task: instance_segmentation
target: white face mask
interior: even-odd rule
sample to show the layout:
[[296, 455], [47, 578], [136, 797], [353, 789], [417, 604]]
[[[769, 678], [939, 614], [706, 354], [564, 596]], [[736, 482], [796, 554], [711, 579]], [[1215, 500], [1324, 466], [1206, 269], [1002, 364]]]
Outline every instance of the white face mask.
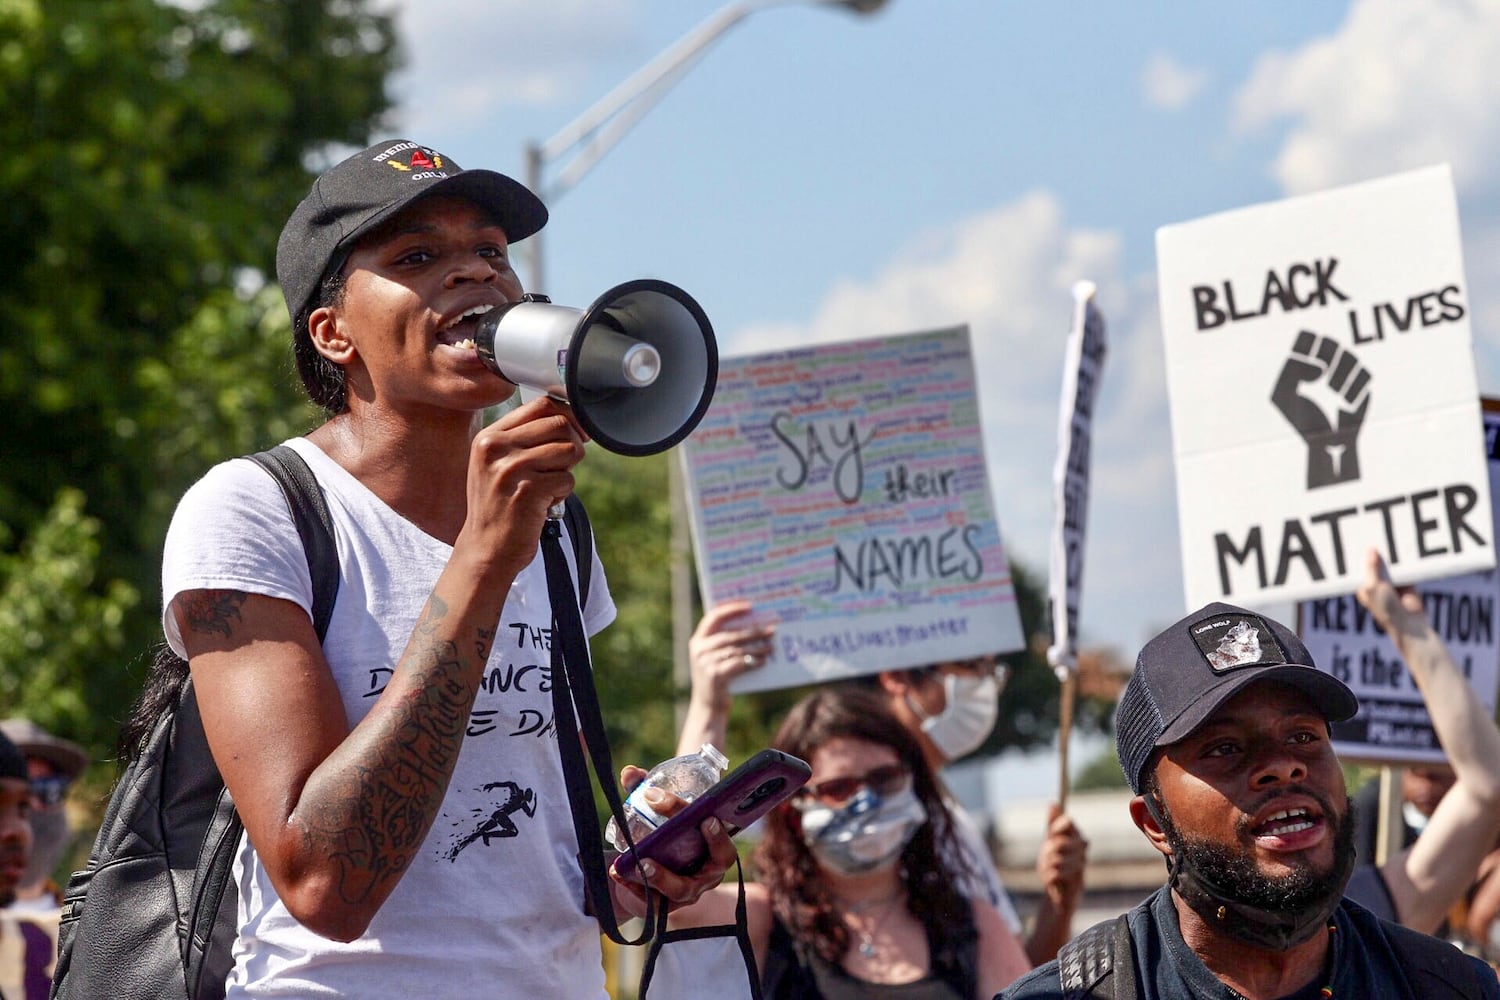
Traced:
[[977, 674], [944, 674], [943, 679], [946, 701], [944, 709], [935, 716], [929, 716], [908, 693], [907, 701], [912, 710], [923, 720], [921, 729], [949, 762], [971, 753], [981, 745], [993, 729], [998, 716], [999, 680], [991, 673]]

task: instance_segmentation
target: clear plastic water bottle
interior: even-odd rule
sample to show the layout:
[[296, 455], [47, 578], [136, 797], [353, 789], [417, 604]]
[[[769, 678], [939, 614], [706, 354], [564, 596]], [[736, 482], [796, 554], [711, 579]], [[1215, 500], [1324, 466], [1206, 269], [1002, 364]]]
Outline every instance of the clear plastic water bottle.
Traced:
[[[698, 752], [672, 758], [660, 763], [650, 771], [645, 779], [634, 788], [623, 804], [630, 834], [637, 842], [664, 822], [665, 818], [656, 813], [646, 802], [644, 796], [647, 788], [658, 788], [676, 795], [685, 801], [691, 801], [716, 783], [728, 766], [728, 760], [712, 743], [704, 743]], [[627, 840], [612, 816], [606, 829], [606, 837], [617, 850], [623, 851], [628, 848]]]

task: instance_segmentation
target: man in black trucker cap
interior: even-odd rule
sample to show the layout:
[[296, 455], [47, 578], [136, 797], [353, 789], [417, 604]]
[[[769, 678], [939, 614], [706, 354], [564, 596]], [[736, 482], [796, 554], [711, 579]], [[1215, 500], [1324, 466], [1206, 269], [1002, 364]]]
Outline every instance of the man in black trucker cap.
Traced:
[[[553, 714], [551, 663], [552, 613], [538, 544], [550, 508], [570, 495], [586, 438], [566, 404], [544, 397], [517, 406], [486, 426], [483, 415], [516, 390], [484, 366], [473, 344], [478, 317], [523, 295], [510, 248], [545, 224], [547, 210], [524, 186], [494, 171], [461, 169], [450, 156], [410, 140], [392, 138], [355, 153], [320, 176], [284, 226], [276, 268], [293, 323], [297, 362], [309, 395], [329, 413], [323, 425], [286, 443], [308, 464], [327, 502], [340, 563], [337, 595], [322, 643], [312, 621], [313, 592], [302, 543], [278, 484], [253, 462], [238, 458], [214, 467], [184, 495], [172, 519], [163, 557], [164, 628], [171, 647], [188, 660], [208, 742], [245, 825], [237, 856], [239, 926], [227, 997], [604, 998], [598, 906], [645, 912], [633, 889], [616, 885], [613, 898], [586, 902]], [[706, 829], [712, 858], [694, 878], [649, 871], [650, 882], [673, 902], [690, 901], [719, 880], [736, 855], [727, 834]], [[601, 564], [585, 549], [593, 569], [582, 621], [592, 635], [616, 614]]]
[[1215, 602], [1194, 612], [1147, 642], [1117, 706], [1117, 754], [1132, 792], [1131, 819], [1167, 861], [1168, 883], [1128, 914], [1088, 930], [1064, 947], [1057, 962], [1036, 969], [1000, 995], [1007, 1000], [1070, 997], [1138, 997], [1142, 1000], [1420, 1000], [1500, 996], [1494, 971], [1443, 942], [1378, 919], [1342, 897], [1354, 863], [1350, 804], [1338, 760], [1331, 749], [1329, 724], [1355, 715], [1357, 700], [1342, 682], [1318, 670], [1296, 634], [1276, 621], [1237, 607]]

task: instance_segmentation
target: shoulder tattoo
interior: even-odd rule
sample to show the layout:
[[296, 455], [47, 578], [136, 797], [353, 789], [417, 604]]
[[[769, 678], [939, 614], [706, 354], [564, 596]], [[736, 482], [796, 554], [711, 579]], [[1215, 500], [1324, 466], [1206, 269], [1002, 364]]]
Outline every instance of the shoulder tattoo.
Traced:
[[245, 592], [225, 590], [205, 590], [192, 592], [182, 597], [182, 604], [188, 630], [197, 633], [231, 637], [235, 624], [241, 620], [241, 608], [247, 599]]

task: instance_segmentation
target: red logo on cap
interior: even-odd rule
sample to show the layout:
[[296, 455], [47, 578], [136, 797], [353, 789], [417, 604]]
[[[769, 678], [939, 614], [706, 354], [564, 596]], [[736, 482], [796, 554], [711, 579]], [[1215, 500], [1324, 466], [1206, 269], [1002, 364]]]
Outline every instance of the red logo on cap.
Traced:
[[409, 172], [414, 169], [429, 171], [443, 169], [443, 163], [441, 155], [433, 151], [419, 148], [412, 152], [407, 163], [403, 163], [394, 158], [386, 160], [387, 165], [402, 172]]

